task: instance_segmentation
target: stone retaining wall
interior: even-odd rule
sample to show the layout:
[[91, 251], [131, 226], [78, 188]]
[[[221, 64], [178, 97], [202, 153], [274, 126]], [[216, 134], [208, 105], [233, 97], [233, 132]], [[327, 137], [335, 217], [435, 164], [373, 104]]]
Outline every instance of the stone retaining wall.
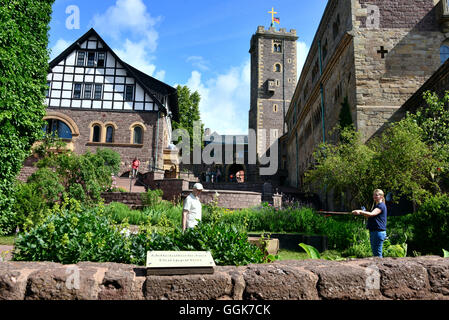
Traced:
[[108, 204], [112, 202], [119, 202], [128, 205], [130, 208], [135, 209], [139, 209], [143, 207], [142, 194], [142, 193], [117, 192], [116, 192], [105, 192], [101, 194], [101, 196], [104, 200], [104, 204]]
[[272, 264], [252, 265], [241, 267], [228, 266], [216, 268], [214, 274], [208, 275], [164, 276], [146, 276], [146, 269], [138, 266], [110, 263], [98, 263], [84, 262], [73, 265], [64, 265], [48, 262], [0, 262], [0, 299], [31, 300], [72, 300], [76, 299], [99, 300], [209, 300], [213, 299], [226, 300], [317, 300], [326, 299], [377, 300], [442, 299], [449, 300], [449, 259], [432, 256], [414, 258], [373, 258], [343, 261], [311, 260], [277, 262]]
[[[240, 191], [226, 190], [206, 190], [202, 191], [199, 197], [202, 204], [208, 204], [212, 203], [215, 199], [216, 192], [218, 195], [218, 206], [222, 208], [233, 209], [231, 210], [249, 208], [260, 205], [262, 198], [262, 194], [257, 192]], [[189, 195], [191, 191], [183, 191], [182, 196], [182, 200]]]

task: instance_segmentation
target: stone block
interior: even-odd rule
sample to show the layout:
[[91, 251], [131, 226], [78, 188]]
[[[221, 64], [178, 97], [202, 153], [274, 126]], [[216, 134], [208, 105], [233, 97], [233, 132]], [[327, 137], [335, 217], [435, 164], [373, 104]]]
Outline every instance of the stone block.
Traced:
[[318, 277], [312, 273], [303, 269], [297, 268], [288, 265], [274, 264], [269, 265], [250, 265], [243, 274], [246, 285], [243, 295], [243, 299], [279, 300], [314, 300], [319, 299], [316, 287], [318, 281]]
[[216, 267], [214, 274], [173, 276], [147, 276], [145, 286], [145, 298], [148, 300], [209, 300], [224, 299], [232, 296], [232, 290], [233, 286], [231, 277], [228, 273], [220, 271], [220, 267]]

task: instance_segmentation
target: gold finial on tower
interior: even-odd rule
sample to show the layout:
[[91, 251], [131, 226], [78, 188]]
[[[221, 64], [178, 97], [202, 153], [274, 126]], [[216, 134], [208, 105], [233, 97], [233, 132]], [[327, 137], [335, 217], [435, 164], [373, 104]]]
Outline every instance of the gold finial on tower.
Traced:
[[274, 13], [275, 14], [279, 13], [274, 11], [274, 7], [271, 8], [273, 9], [269, 12], [272, 16], [271, 25], [271, 27], [274, 27], [275, 26], [275, 22], [279, 24], [280, 24], [280, 18], [276, 17], [274, 17]]

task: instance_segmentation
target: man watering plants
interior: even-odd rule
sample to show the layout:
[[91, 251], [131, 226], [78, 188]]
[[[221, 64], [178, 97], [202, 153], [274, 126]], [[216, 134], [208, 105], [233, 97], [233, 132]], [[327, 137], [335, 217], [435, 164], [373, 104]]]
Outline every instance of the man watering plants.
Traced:
[[351, 212], [355, 215], [362, 215], [368, 218], [368, 222], [367, 227], [370, 233], [370, 240], [373, 256], [378, 257], [382, 257], [382, 253], [383, 243], [386, 238], [387, 214], [387, 208], [385, 202], [384, 193], [381, 189], [376, 189], [373, 193], [374, 207], [371, 212], [362, 210], [354, 210]]

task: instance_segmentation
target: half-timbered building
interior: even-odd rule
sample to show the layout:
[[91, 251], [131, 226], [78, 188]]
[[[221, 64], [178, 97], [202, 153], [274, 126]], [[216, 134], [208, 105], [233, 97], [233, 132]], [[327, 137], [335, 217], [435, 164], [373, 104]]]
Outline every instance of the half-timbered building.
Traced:
[[136, 69], [119, 58], [94, 29], [90, 30], [49, 63], [50, 67], [47, 79], [48, 89], [46, 95], [47, 112], [45, 118], [47, 124], [45, 130], [50, 133], [56, 131], [58, 135], [68, 143], [68, 147], [80, 155], [90, 149], [93, 153], [98, 148], [109, 148], [118, 152], [122, 158], [121, 174], [129, 171], [132, 160], [136, 157], [141, 161], [141, 170], [146, 171], [156, 168], [164, 169], [164, 150], [168, 148], [171, 141], [171, 120], [178, 121], [177, 93], [176, 89]]

